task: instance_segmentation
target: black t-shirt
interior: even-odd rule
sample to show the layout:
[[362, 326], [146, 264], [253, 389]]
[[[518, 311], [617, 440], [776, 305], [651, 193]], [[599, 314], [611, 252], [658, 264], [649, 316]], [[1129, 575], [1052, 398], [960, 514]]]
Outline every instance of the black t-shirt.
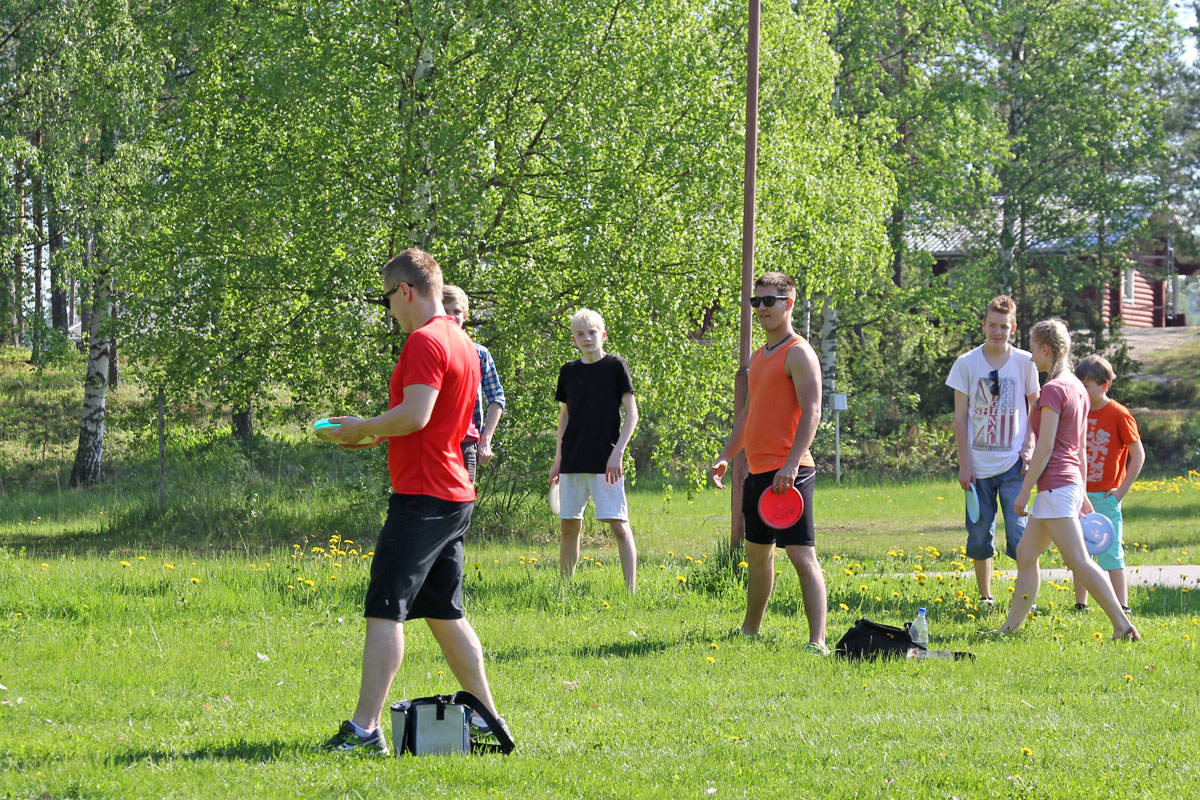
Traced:
[[607, 354], [598, 361], [590, 364], [578, 359], [561, 366], [555, 395], [556, 400], [567, 405], [568, 421], [563, 436], [560, 473], [604, 473], [609, 458], [620, 434], [621, 422], [621, 397], [633, 391], [629, 367], [623, 358], [612, 354]]

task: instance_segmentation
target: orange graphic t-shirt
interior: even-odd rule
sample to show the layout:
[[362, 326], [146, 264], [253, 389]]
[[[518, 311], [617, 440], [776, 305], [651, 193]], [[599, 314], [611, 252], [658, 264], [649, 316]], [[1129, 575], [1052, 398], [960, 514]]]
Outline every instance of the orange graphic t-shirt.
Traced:
[[1087, 492], [1104, 492], [1119, 487], [1126, 478], [1126, 465], [1129, 445], [1140, 440], [1140, 436], [1136, 421], [1126, 406], [1110, 399], [1103, 407], [1090, 411], [1087, 422]]

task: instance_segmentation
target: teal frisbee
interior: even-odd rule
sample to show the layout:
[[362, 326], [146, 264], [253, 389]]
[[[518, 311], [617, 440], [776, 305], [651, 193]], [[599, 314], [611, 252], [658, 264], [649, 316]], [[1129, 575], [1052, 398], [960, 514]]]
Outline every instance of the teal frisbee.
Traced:
[[973, 481], [965, 492], [965, 500], [966, 512], [968, 519], [971, 523], [977, 523], [980, 516], [980, 509], [978, 496], [975, 485]]
[[[321, 440], [337, 444], [341, 444], [334, 436], [334, 432], [341, 427], [339, 423], [333, 423], [327, 418], [318, 419], [314, 424], [314, 434]], [[358, 442], [359, 445], [372, 443], [375, 440], [375, 436], [367, 436]]]

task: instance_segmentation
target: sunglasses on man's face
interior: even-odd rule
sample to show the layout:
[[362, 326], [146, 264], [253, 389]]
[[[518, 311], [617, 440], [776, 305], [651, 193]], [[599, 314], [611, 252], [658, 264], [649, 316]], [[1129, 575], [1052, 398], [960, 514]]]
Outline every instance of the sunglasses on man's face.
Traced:
[[773, 308], [777, 300], [782, 301], [785, 303], [790, 299], [788, 296], [754, 296], [749, 299], [750, 305], [754, 308], [764, 307], [769, 308]]
[[390, 310], [390, 296], [395, 293], [404, 282], [400, 282], [395, 286], [380, 295], [368, 295], [366, 298], [367, 302], [383, 306], [385, 309]]

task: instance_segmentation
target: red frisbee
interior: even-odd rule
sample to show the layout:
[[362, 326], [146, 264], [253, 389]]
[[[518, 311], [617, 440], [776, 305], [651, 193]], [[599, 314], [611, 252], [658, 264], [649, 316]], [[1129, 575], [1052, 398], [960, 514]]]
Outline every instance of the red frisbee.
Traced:
[[804, 509], [804, 501], [802, 496], [795, 486], [790, 486], [782, 493], [776, 493], [770, 486], [761, 494], [758, 503], [758, 513], [763, 522], [774, 529], [786, 529], [795, 524], [802, 516]]

